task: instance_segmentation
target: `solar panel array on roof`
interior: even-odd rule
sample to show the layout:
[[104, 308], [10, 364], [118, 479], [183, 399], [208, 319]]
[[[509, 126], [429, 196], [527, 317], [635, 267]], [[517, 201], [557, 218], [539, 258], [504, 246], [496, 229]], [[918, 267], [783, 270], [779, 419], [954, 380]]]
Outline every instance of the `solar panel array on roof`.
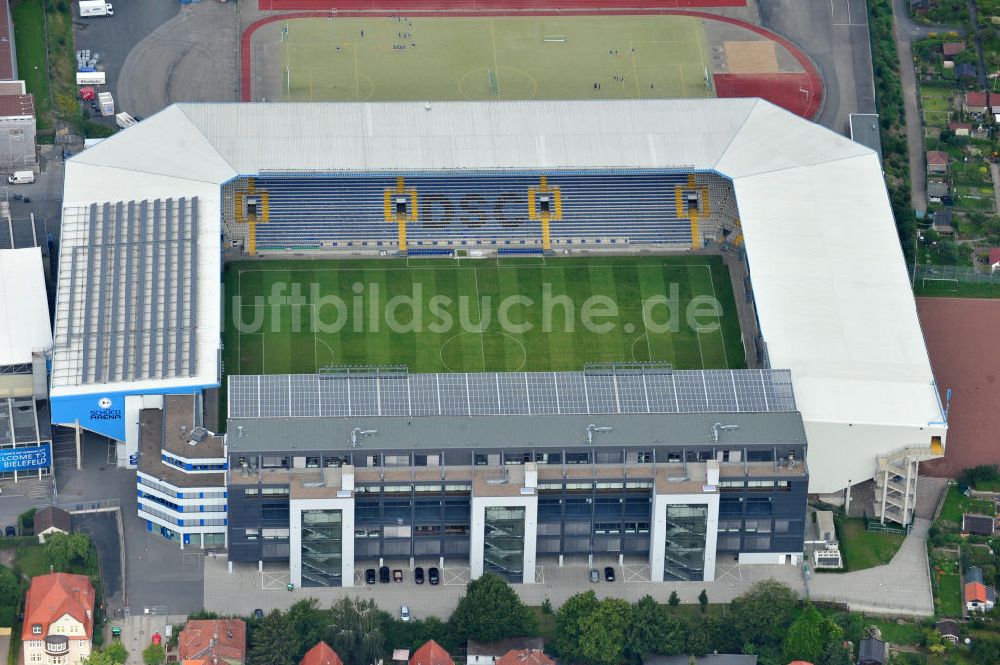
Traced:
[[401, 374], [396, 376], [326, 375], [232, 375], [228, 384], [229, 418], [342, 417], [354, 416], [406, 416], [574, 415], [589, 414], [796, 412], [790, 373], [786, 370], [693, 370], [689, 371], [642, 371], [615, 373], [543, 372], [428, 374]]
[[88, 207], [64, 210], [63, 245], [70, 248], [61, 259], [59, 290], [68, 294], [68, 298], [60, 297], [60, 306], [68, 309], [64, 316], [58, 316], [55, 343], [56, 352], [69, 361], [53, 370], [53, 386], [186, 377], [196, 374], [196, 307], [198, 200], [181, 198], [94, 204]]

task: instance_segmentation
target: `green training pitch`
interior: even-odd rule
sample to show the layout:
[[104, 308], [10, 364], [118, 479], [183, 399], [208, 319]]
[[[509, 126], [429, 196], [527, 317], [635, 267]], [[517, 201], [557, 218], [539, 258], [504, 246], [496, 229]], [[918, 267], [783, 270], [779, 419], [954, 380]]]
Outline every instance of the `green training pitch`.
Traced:
[[701, 19], [679, 16], [584, 16], [580, 17], [517, 17], [417, 18], [402, 21], [389, 18], [305, 18], [279, 22], [261, 29], [257, 38], [257, 60], [267, 72], [257, 84], [261, 95], [292, 101], [410, 101], [431, 100], [671, 98], [715, 96], [705, 77], [709, 65], [708, 42]]
[[728, 271], [719, 256], [678, 256], [575, 258], [319, 260], [238, 262], [225, 266], [224, 362], [227, 374], [311, 373], [330, 365], [404, 365], [414, 372], [537, 371], [579, 370], [589, 362], [668, 362], [676, 368], [745, 368], [745, 354]]

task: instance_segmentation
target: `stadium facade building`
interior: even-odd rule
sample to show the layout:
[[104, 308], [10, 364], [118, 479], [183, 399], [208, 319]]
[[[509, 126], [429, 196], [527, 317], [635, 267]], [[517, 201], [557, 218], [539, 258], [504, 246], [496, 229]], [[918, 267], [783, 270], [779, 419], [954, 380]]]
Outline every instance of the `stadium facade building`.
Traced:
[[[826, 495], [874, 477], [878, 516], [910, 522], [919, 461], [943, 455], [948, 424], [933, 378], [877, 155], [871, 150], [758, 99], [355, 104], [176, 104], [67, 161], [52, 387], [52, 417], [121, 440], [126, 459], [190, 503], [143, 514], [151, 528], [191, 536], [188, 512], [204, 512], [201, 493], [223, 491], [227, 510], [216, 511], [235, 559], [289, 559], [293, 578], [305, 582], [307, 559], [320, 567], [326, 583], [350, 583], [353, 562], [407, 555], [467, 557], [473, 571], [504, 567], [484, 551], [508, 553], [519, 538], [521, 574], [529, 582], [532, 556], [581, 555], [583, 527], [565, 512], [574, 491], [593, 501], [643, 496], [650, 505], [648, 542], [624, 530], [648, 520], [618, 514], [623, 531], [599, 534], [595, 506], [588, 555], [644, 550], [656, 578], [678, 545], [667, 536], [706, 520], [701, 575], [709, 576], [715, 552], [736, 552], [744, 560], [777, 560], [801, 549], [792, 522], [803, 518], [805, 502], [791, 499], [807, 479], [809, 492]], [[794, 407], [747, 409], [738, 387], [751, 382], [741, 372], [700, 373], [705, 401], [692, 410], [651, 407], [682, 389], [644, 386], [645, 411], [618, 402], [549, 412], [518, 408], [509, 414], [501, 395], [492, 410], [338, 411], [355, 396], [331, 387], [330, 403], [291, 388], [308, 378], [280, 377], [288, 386], [281, 399], [290, 409], [231, 412], [225, 439], [184, 415], [184, 427], [202, 427], [205, 455], [190, 430], [169, 431], [172, 393], [193, 396], [188, 400], [192, 415], [205, 407], [197, 395], [220, 384], [220, 239], [223, 253], [314, 250], [317, 254], [446, 254], [463, 248], [470, 256], [540, 251], [689, 250], [722, 243], [745, 252], [759, 337], [758, 358], [767, 372], [786, 372]], [[423, 499], [417, 497], [418, 476], [439, 475], [435, 500], [468, 502], [468, 517], [418, 516]], [[191, 498], [177, 477], [141, 460], [160, 448], [159, 463], [181, 469], [186, 479], [205, 473]], [[383, 378], [326, 378], [381, 395]], [[711, 401], [709, 383], [730, 379], [733, 400]], [[722, 514], [726, 493], [742, 494], [744, 511], [731, 517]], [[751, 498], [770, 499], [771, 516], [747, 513]], [[541, 501], [548, 492], [559, 492], [559, 524]], [[257, 402], [267, 405], [271, 379], [258, 378]], [[386, 524], [393, 510], [411, 511], [412, 521]], [[388, 497], [411, 484], [408, 508]], [[572, 473], [589, 473], [588, 487], [570, 487]], [[238, 385], [244, 400], [253, 401], [254, 384]], [[490, 378], [464, 374], [470, 390]], [[142, 424], [161, 422], [157, 441]], [[566, 381], [590, 385], [586, 371]], [[795, 501], [799, 517], [780, 516]]]
[[0, 480], [18, 480], [28, 478], [39, 478], [52, 472], [52, 441], [47, 392], [47, 371], [52, 342], [42, 251], [38, 246], [14, 249], [0, 249]]

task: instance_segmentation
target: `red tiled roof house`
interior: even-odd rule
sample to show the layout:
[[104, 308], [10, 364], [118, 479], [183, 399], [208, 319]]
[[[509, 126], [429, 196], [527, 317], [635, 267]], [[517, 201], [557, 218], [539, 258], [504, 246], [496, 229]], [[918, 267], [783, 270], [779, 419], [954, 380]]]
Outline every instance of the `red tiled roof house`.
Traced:
[[409, 665], [454, 665], [454, 661], [449, 653], [434, 640], [430, 640], [420, 647], [409, 659]]
[[64, 573], [53, 573], [34, 577], [26, 597], [22, 635], [24, 665], [78, 665], [91, 655], [94, 626], [93, 612], [96, 592], [87, 576]]
[[944, 151], [929, 151], [926, 153], [927, 169], [927, 173], [948, 173], [949, 157]]
[[538, 649], [523, 649], [519, 650], [510, 650], [496, 661], [496, 665], [555, 665], [554, 661], [542, 651]]
[[237, 619], [220, 619], [216, 620], [190, 620], [178, 636], [178, 659], [187, 665], [242, 665], [246, 659], [246, 626], [244, 621]]
[[323, 641], [320, 641], [305, 654], [299, 665], [344, 665], [338, 654], [327, 644]]

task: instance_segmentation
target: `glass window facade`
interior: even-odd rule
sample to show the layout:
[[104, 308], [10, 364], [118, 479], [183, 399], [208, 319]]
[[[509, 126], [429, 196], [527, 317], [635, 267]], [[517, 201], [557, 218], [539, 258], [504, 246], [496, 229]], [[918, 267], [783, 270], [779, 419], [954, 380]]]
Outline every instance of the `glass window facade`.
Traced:
[[524, 565], [525, 519], [526, 508], [522, 507], [485, 507], [484, 555], [484, 571], [497, 574], [512, 582], [522, 582]]
[[301, 519], [302, 538], [301, 543], [302, 587], [329, 587], [342, 585], [343, 528], [343, 516], [341, 510], [321, 510], [302, 510]]
[[676, 504], [666, 506], [666, 513], [664, 571], [664, 580], [685, 581], [697, 581], [703, 579], [706, 544], [708, 505]]

